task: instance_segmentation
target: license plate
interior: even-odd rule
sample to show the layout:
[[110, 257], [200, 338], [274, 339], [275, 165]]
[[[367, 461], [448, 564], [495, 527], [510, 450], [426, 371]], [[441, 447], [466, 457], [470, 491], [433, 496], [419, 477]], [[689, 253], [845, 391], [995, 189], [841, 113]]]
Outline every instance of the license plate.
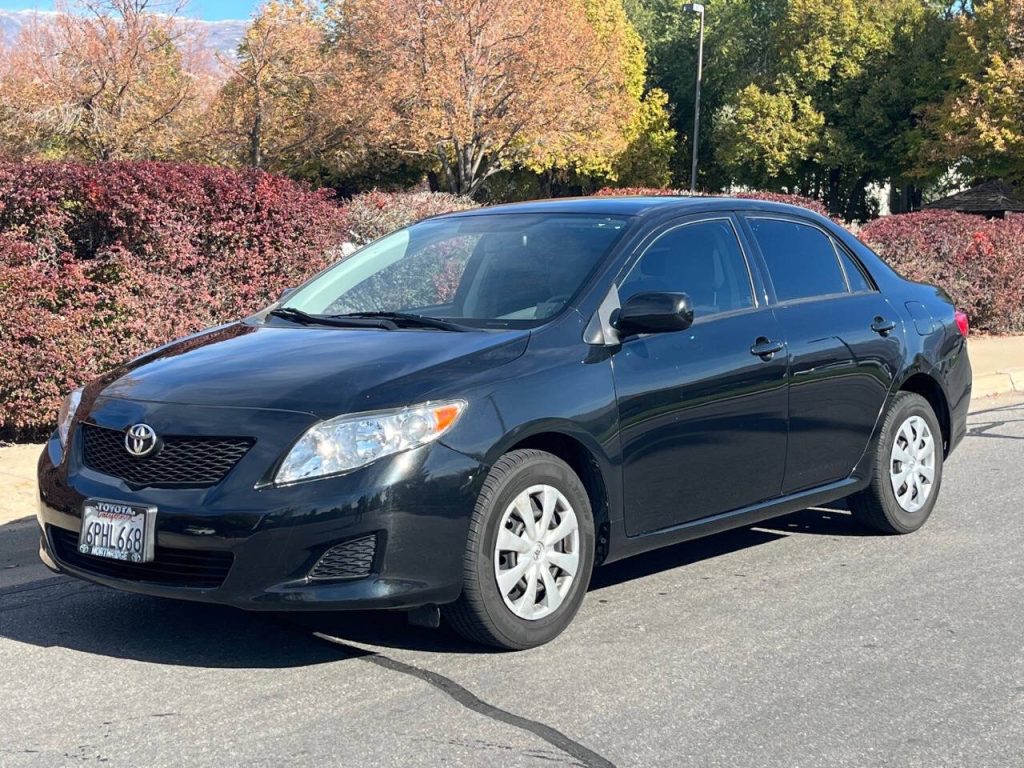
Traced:
[[79, 551], [84, 554], [112, 559], [139, 563], [154, 560], [155, 519], [157, 508], [89, 498], [83, 505], [82, 524], [79, 540]]

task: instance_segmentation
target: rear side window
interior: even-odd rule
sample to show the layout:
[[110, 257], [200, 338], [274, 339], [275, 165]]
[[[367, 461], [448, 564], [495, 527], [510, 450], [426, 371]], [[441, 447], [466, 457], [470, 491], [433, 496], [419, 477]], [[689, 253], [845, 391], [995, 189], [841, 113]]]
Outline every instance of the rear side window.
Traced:
[[816, 227], [785, 220], [756, 218], [747, 219], [766, 263], [775, 291], [777, 300], [781, 302], [847, 292], [847, 284], [830, 238]]
[[850, 291], [854, 293], [873, 291], [873, 288], [865, 274], [862, 268], [846, 249], [836, 242], [835, 247], [840, 257], [847, 277]]
[[619, 295], [622, 302], [637, 293], [653, 291], [683, 292], [689, 294], [697, 318], [754, 307], [754, 300], [747, 264], [730, 221], [722, 219], [697, 222], [676, 227], [664, 233], [646, 248], [641, 258], [620, 286]]

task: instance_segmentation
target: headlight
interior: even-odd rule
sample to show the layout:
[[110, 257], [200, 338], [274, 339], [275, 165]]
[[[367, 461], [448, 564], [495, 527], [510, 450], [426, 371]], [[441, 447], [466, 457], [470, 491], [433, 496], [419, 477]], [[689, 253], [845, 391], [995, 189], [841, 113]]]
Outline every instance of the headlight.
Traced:
[[383, 457], [420, 446], [437, 439], [454, 425], [466, 407], [466, 402], [459, 400], [435, 402], [393, 410], [342, 416], [321, 422], [310, 428], [296, 443], [285, 458], [275, 477], [275, 484], [285, 484], [349, 471], [366, 465]]
[[60, 409], [58, 417], [58, 430], [60, 441], [62, 446], [66, 446], [68, 438], [69, 431], [82, 397], [83, 388], [78, 388], [71, 392], [64, 401]]

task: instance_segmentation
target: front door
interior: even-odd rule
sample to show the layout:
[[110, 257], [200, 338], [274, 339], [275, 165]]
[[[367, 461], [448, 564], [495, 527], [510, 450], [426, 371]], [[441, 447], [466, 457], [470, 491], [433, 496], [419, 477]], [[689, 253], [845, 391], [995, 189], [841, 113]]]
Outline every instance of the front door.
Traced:
[[620, 420], [626, 527], [629, 535], [647, 533], [732, 510], [780, 495], [787, 441], [787, 364], [783, 335], [771, 309], [757, 300], [749, 267], [729, 216], [686, 222], [671, 226], [644, 248], [643, 253], [619, 286], [620, 302], [643, 291], [676, 291], [688, 293], [696, 311], [693, 325], [685, 331], [627, 337], [612, 360]]

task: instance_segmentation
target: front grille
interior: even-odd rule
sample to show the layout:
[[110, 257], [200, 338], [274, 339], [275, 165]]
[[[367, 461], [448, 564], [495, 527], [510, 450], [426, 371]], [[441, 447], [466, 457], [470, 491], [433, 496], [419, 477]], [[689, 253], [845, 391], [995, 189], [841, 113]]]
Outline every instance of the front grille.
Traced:
[[254, 444], [253, 439], [185, 436], [166, 436], [162, 438], [162, 446], [153, 454], [140, 458], [129, 455], [124, 443], [125, 432], [84, 423], [82, 427], [84, 464], [93, 470], [123, 479], [132, 487], [210, 487], [220, 482]]
[[217, 550], [186, 550], [155, 546], [155, 560], [145, 563], [135, 563], [91, 556], [78, 552], [78, 532], [50, 526], [49, 530], [56, 558], [66, 564], [101, 576], [163, 585], [210, 589], [219, 587], [224, 581], [233, 561], [233, 553]]
[[366, 577], [371, 571], [376, 550], [376, 535], [372, 534], [344, 542], [328, 549], [309, 572], [308, 578], [317, 580], [328, 579], [353, 579]]

